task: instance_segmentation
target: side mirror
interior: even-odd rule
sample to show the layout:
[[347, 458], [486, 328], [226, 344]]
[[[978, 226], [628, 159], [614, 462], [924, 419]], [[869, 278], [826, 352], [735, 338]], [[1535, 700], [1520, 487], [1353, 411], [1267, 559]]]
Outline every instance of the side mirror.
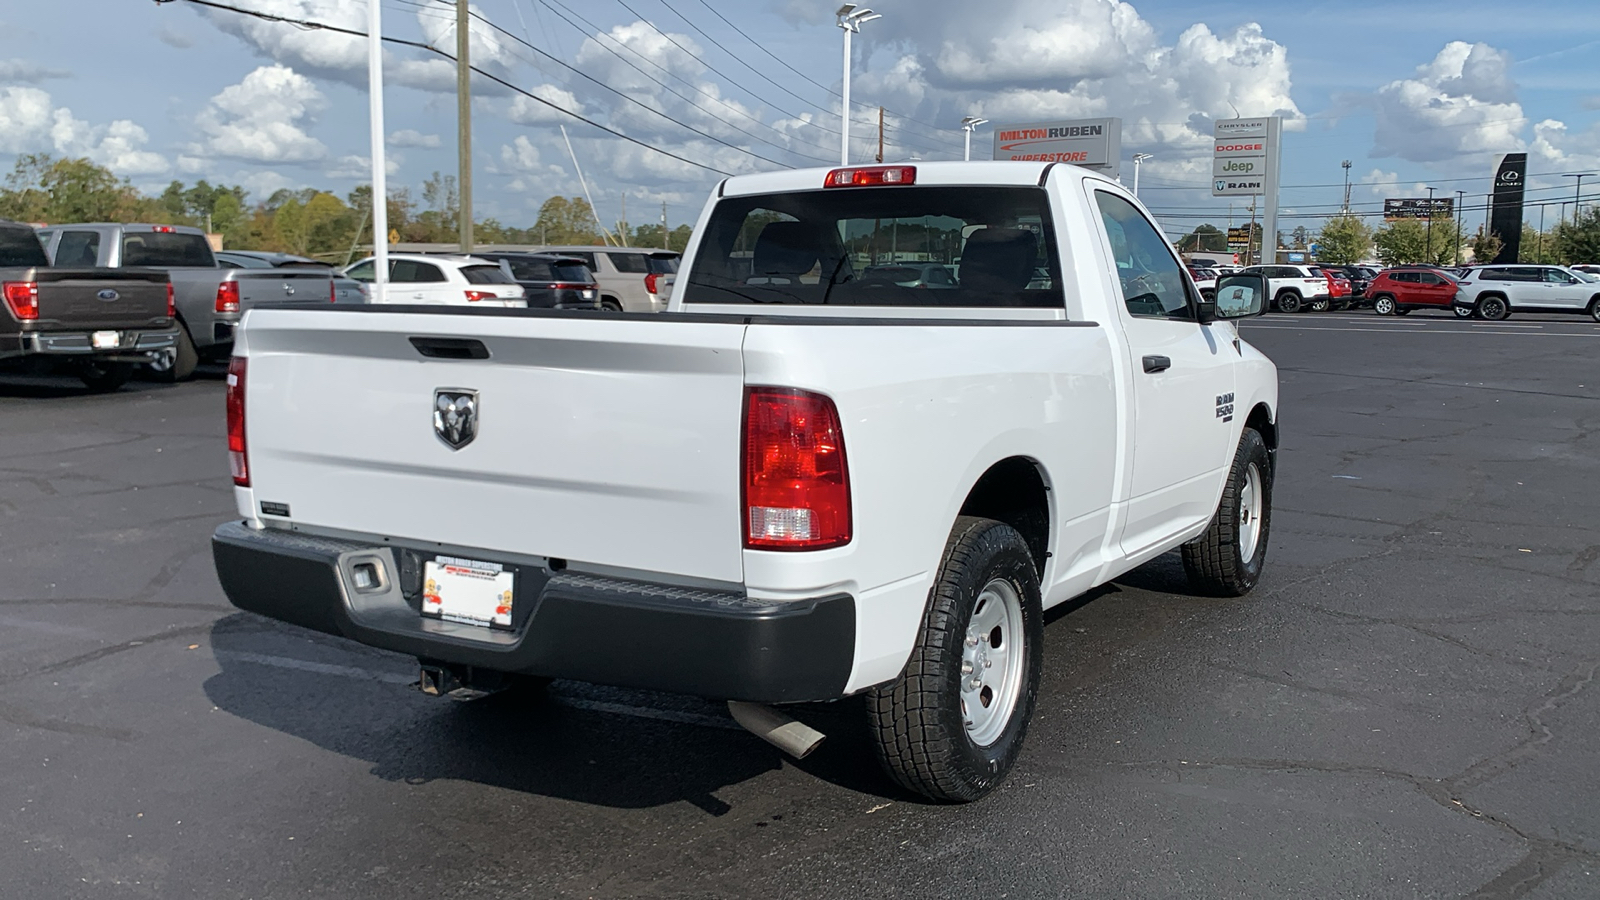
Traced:
[[1262, 315], [1265, 311], [1267, 284], [1265, 276], [1254, 273], [1241, 273], [1222, 276], [1217, 281], [1212, 302], [1202, 303], [1201, 320], [1205, 321], [1205, 307], [1209, 306], [1212, 318], [1233, 319]]

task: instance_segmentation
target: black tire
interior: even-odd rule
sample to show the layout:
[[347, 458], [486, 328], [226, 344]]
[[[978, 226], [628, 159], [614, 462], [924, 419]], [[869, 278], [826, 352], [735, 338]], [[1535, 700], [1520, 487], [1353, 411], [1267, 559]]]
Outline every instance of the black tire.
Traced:
[[1452, 306], [1452, 310], [1457, 318], [1465, 319], [1473, 316], [1474, 312], [1470, 307], [1460, 306]]
[[1480, 318], [1489, 321], [1500, 321], [1509, 317], [1510, 311], [1509, 306], [1504, 298], [1497, 296], [1488, 296], [1479, 298], [1477, 305], [1477, 313]]
[[[1260, 434], [1252, 428], [1244, 428], [1218, 508], [1205, 533], [1182, 547], [1183, 565], [1193, 588], [1209, 596], [1243, 596], [1255, 586], [1263, 569], [1270, 533], [1273, 461]], [[1241, 513], [1241, 501], [1252, 465], [1256, 468], [1254, 490], [1259, 491], [1260, 509], [1257, 536], [1247, 558], [1244, 552], [1244, 543], [1250, 530], [1250, 522]]]
[[622, 312], [623, 308], [621, 304], [617, 299], [610, 297], [603, 297], [600, 305], [602, 310], [616, 312]]
[[1600, 296], [1596, 296], [1591, 302], [1587, 309], [1588, 313], [1595, 322], [1600, 322]]
[[1332, 304], [1330, 300], [1327, 299], [1311, 300], [1308, 306], [1309, 311], [1317, 313], [1329, 311]]
[[1405, 316], [1410, 314], [1414, 309], [1407, 307], [1401, 307], [1397, 306], [1394, 313], [1397, 316]]
[[178, 335], [173, 354], [165, 364], [148, 365], [153, 380], [165, 383], [173, 383], [187, 380], [192, 377], [200, 359], [186, 326], [180, 322]]
[[[906, 789], [940, 802], [970, 802], [983, 797], [1002, 782], [1021, 751], [1042, 673], [1043, 618], [1038, 577], [1026, 541], [1013, 527], [991, 519], [960, 517], [952, 530], [910, 659], [898, 679], [868, 694], [870, 730], [878, 757], [889, 777]], [[1011, 709], [995, 739], [983, 747], [970, 738], [963, 707], [964, 654], [977, 647], [996, 648], [988, 634], [969, 642], [968, 633], [980, 596], [995, 583], [1014, 592], [1020, 604], [1022, 658]], [[990, 689], [986, 686], [968, 696], [977, 698]]]
[[1374, 311], [1377, 315], [1386, 316], [1395, 314], [1397, 307], [1393, 296], [1386, 294], [1379, 294], [1374, 297], [1373, 304]]
[[78, 378], [91, 390], [97, 392], [110, 392], [118, 390], [131, 379], [134, 369], [134, 363], [89, 361], [82, 364], [78, 372]]
[[1302, 298], [1297, 292], [1286, 290], [1279, 293], [1275, 299], [1275, 304], [1280, 312], [1292, 314], [1300, 312], [1302, 308]]

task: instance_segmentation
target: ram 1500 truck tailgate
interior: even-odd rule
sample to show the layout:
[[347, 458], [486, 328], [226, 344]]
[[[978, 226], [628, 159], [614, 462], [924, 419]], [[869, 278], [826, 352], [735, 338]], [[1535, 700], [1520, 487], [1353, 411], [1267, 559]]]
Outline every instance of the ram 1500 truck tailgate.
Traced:
[[547, 557], [594, 565], [734, 583], [741, 581], [740, 440], [743, 388], [741, 321], [649, 318], [599, 319], [577, 314], [486, 315], [421, 308], [332, 307], [317, 310], [256, 307], [248, 313], [236, 353], [246, 357], [245, 426], [250, 488], [241, 490], [241, 504], [271, 525]]

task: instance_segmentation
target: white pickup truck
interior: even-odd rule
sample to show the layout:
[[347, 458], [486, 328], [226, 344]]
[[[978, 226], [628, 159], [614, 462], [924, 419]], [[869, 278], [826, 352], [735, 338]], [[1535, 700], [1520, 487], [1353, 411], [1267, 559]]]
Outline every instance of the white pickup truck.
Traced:
[[[1277, 434], [1275, 365], [1240, 338], [1232, 319], [1261, 313], [1267, 287], [1261, 275], [1226, 275], [1207, 302], [1149, 215], [1120, 185], [1073, 165], [975, 161], [794, 171], [728, 178], [704, 207], [665, 314], [383, 306], [257, 307], [246, 315], [228, 377], [228, 439], [240, 518], [217, 529], [212, 546], [221, 584], [236, 607], [421, 659], [424, 687], [440, 693], [556, 678], [683, 692], [750, 705], [824, 701], [865, 693], [880, 762], [900, 785], [938, 800], [971, 801], [998, 785], [1018, 756], [1041, 679], [1044, 611], [1178, 547], [1198, 593], [1240, 595], [1254, 587], [1266, 558]], [[871, 266], [913, 260], [949, 264], [960, 284], [938, 291], [855, 277]]]

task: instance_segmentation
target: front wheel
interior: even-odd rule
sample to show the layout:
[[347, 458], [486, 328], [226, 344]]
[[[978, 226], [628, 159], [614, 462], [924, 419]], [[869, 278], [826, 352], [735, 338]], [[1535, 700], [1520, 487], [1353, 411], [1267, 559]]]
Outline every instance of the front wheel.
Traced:
[[1038, 578], [1026, 540], [1011, 526], [989, 519], [961, 516], [953, 529], [908, 663], [897, 680], [871, 691], [868, 702], [873, 743], [886, 773], [902, 787], [932, 799], [949, 802], [969, 802], [983, 797], [1002, 782], [1021, 750], [1042, 673], [1043, 618]]
[[1505, 301], [1498, 297], [1488, 297], [1480, 300], [1478, 306], [1479, 315], [1482, 319], [1490, 321], [1500, 321], [1508, 317], [1509, 309]]
[[1330, 300], [1324, 299], [1310, 301], [1309, 308], [1311, 312], [1325, 312], [1329, 310], [1331, 305]]
[[623, 312], [623, 307], [619, 301], [610, 297], [606, 297], [601, 300], [600, 306], [602, 310], [614, 312]]
[[1302, 307], [1302, 299], [1299, 294], [1289, 291], [1285, 291], [1277, 296], [1276, 301], [1277, 306], [1280, 312], [1293, 314], [1299, 312]]
[[1587, 310], [1588, 313], [1595, 322], [1600, 322], [1600, 297], [1596, 297], [1591, 302]]
[[1454, 306], [1453, 309], [1457, 318], [1469, 318], [1473, 315], [1473, 311], [1470, 307], [1458, 306]]
[[1396, 305], [1394, 299], [1387, 295], [1380, 295], [1375, 298], [1373, 305], [1374, 312], [1378, 315], [1383, 316], [1393, 315], [1396, 311]]
[[1273, 464], [1264, 441], [1256, 430], [1247, 427], [1242, 434], [1219, 506], [1206, 532], [1196, 539], [1182, 546], [1182, 560], [1192, 586], [1202, 593], [1215, 596], [1243, 596], [1255, 586], [1263, 569], [1270, 529]]

